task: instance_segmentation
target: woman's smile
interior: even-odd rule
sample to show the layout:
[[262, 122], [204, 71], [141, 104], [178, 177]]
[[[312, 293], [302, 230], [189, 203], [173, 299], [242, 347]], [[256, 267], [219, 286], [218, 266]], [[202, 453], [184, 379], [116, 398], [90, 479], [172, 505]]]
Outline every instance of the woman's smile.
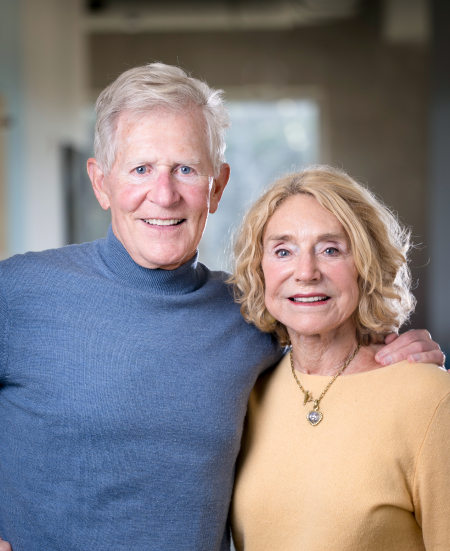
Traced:
[[310, 294], [297, 294], [287, 298], [292, 302], [299, 305], [308, 306], [318, 306], [323, 305], [329, 301], [331, 297], [327, 295], [323, 294], [315, 293]]
[[301, 335], [322, 334], [335, 329], [345, 323], [351, 323], [351, 316], [357, 306], [359, 294], [358, 283], [358, 275], [347, 234], [338, 219], [319, 204], [316, 199], [308, 195], [300, 194], [286, 200], [276, 211], [267, 224], [263, 240], [264, 251], [262, 265], [266, 287], [265, 292], [266, 306], [271, 315], [284, 324], [296, 336]]

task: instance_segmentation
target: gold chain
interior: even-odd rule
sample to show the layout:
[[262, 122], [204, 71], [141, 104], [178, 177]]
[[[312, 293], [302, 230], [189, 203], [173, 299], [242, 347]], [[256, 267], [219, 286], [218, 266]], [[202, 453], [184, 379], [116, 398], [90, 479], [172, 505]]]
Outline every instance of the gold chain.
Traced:
[[310, 392], [304, 389], [296, 375], [293, 362], [293, 358], [292, 347], [290, 353], [290, 359], [291, 367], [294, 378], [304, 395], [304, 400], [303, 405], [306, 405], [309, 401], [314, 403], [313, 411], [308, 413], [307, 418], [310, 423], [314, 426], [320, 422], [323, 416], [321, 412], [318, 411], [320, 402], [326, 393], [337, 378], [341, 374], [354, 358], [362, 345], [358, 345], [353, 353], [327, 385], [319, 398], [315, 400]]

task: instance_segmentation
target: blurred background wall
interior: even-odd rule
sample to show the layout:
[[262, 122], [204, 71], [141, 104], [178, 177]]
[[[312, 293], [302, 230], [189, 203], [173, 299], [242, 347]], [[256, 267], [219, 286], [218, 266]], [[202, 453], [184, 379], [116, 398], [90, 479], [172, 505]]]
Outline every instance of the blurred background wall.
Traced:
[[450, 186], [446, 160], [450, 153], [450, 3], [446, 0], [107, 0], [0, 0], [0, 253], [2, 257], [28, 250], [40, 250], [104, 236], [110, 217], [96, 204], [85, 173], [85, 160], [91, 154], [94, 118], [93, 105], [99, 92], [121, 72], [136, 65], [154, 61], [180, 65], [213, 86], [226, 90], [234, 123], [229, 138], [229, 162], [235, 169], [223, 205], [209, 222], [200, 258], [213, 267], [225, 267], [224, 251], [231, 232], [249, 201], [278, 173], [309, 162], [325, 162], [340, 166], [379, 195], [412, 229], [416, 246], [410, 258], [419, 304], [411, 326], [427, 327], [441, 344], [450, 349], [450, 300], [446, 287], [450, 266], [450, 215]]

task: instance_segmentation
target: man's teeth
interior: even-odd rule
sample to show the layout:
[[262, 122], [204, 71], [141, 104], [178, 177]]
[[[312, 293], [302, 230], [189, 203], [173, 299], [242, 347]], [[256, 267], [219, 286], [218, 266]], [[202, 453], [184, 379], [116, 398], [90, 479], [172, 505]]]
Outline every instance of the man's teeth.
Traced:
[[305, 303], [312, 302], [323, 301], [329, 298], [330, 297], [318, 296], [313, 296], [311, 297], [292, 297], [292, 300], [296, 302], [300, 302]]
[[170, 219], [166, 220], [162, 219], [144, 219], [144, 221], [148, 224], [162, 226], [176, 225], [180, 223], [183, 219]]

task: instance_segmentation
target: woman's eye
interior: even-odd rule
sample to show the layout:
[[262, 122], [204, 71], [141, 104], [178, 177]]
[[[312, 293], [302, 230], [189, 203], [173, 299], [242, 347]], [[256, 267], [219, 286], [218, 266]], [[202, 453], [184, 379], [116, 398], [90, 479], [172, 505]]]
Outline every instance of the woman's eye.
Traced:
[[280, 249], [282, 250], [277, 250], [275, 254], [279, 257], [285, 257], [289, 256], [289, 251], [288, 251], [284, 249]]
[[144, 166], [140, 166], [135, 169], [135, 172], [141, 175], [146, 173], [147, 171], [146, 167]]
[[192, 171], [192, 169], [190, 167], [186, 166], [182, 166], [180, 169], [180, 171], [182, 174], [187, 175], [191, 173]]
[[337, 248], [333, 247], [327, 247], [324, 252], [325, 252], [325, 254], [330, 256], [333, 255], [334, 255], [339, 252]]

